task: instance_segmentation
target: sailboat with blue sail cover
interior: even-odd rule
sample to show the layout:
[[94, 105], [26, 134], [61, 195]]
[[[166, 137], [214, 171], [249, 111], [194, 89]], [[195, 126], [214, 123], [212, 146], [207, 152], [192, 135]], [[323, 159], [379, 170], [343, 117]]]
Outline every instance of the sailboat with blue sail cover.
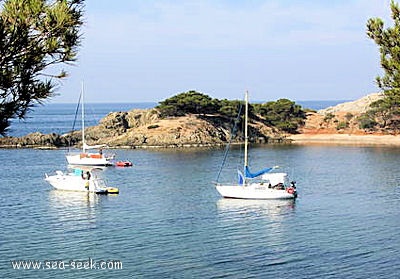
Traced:
[[297, 196], [297, 191], [295, 182], [289, 182], [286, 173], [280, 172], [270, 172], [278, 167], [269, 167], [256, 172], [251, 172], [248, 163], [248, 92], [245, 93], [245, 136], [244, 159], [244, 164], [243, 171], [238, 170], [238, 183], [222, 183], [218, 182], [219, 175], [215, 184], [217, 191], [225, 198], [250, 199], [295, 199]]

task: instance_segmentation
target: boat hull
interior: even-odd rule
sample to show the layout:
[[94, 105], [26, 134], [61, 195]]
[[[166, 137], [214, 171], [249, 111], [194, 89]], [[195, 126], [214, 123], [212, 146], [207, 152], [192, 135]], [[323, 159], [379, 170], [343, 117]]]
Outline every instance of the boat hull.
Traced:
[[[70, 174], [65, 174], [59, 171], [56, 175], [46, 176], [45, 180], [57, 190], [72, 191], [86, 192], [101, 193], [108, 193], [108, 189], [111, 187], [107, 187], [102, 179], [93, 179], [87, 180], [78, 175]], [[112, 188], [115, 192], [117, 188]]]
[[270, 188], [266, 185], [260, 185], [258, 184], [254, 185], [216, 185], [217, 191], [225, 198], [248, 199], [295, 199], [297, 196], [296, 190], [290, 193], [285, 189], [276, 189]]
[[94, 166], [111, 166], [114, 164], [110, 161], [111, 160], [100, 155], [96, 156], [91, 155], [83, 156], [80, 154], [70, 154], [65, 156], [69, 165], [73, 165]]

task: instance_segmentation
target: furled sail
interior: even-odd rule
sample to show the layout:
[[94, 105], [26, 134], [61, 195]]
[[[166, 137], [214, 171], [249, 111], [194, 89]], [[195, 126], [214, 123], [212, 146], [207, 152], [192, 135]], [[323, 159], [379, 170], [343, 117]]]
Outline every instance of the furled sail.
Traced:
[[104, 144], [97, 145], [91, 146], [90, 146], [85, 143], [83, 145], [84, 150], [85, 149], [98, 149], [103, 148], [108, 146]]

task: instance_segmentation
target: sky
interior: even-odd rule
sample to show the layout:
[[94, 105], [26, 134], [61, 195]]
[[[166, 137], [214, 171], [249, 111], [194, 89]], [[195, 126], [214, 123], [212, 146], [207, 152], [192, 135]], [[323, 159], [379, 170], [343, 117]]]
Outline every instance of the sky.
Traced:
[[85, 21], [82, 31], [82, 43], [79, 49], [78, 60], [71, 66], [65, 67], [70, 76], [62, 81], [50, 103], [76, 103], [84, 80], [86, 102], [97, 103], [115, 103], [159, 102], [180, 93], [194, 90], [219, 99], [242, 99], [245, 91], [249, 91], [251, 101], [269, 101], [285, 98], [296, 101], [313, 100], [354, 100], [379, 90], [375, 83], [375, 77], [381, 74], [378, 46], [366, 36], [366, 23], [369, 18], [381, 17], [387, 25], [391, 25], [390, 10], [390, 0], [187, 0], [119, 0], [115, 1], [101, 0], [87, 0], [85, 7]]

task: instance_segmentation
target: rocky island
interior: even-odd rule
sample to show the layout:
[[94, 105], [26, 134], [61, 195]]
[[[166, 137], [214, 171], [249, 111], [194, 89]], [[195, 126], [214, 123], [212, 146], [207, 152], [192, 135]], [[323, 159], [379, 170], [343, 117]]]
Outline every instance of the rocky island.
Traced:
[[[202, 115], [190, 114], [185, 116], [162, 118], [156, 109], [152, 109], [142, 110], [137, 109], [126, 112], [113, 112], [104, 117], [97, 126], [87, 127], [85, 130], [86, 140], [89, 145], [105, 144], [111, 148], [135, 148], [158, 147], [181, 147], [210, 146], [221, 145], [227, 143], [231, 136], [231, 132], [233, 125], [232, 119], [218, 115]], [[5, 148], [55, 148], [68, 146], [70, 142], [79, 148], [81, 133], [77, 131], [72, 133], [62, 135], [34, 133], [21, 137], [8, 137], [0, 138], [0, 147]], [[254, 120], [251, 125], [252, 135], [257, 137], [257, 141], [262, 142], [279, 141], [285, 139], [278, 133], [274, 133], [272, 129], [260, 121]], [[240, 135], [236, 140], [241, 141]]]
[[[111, 148], [140, 148], [163, 147], [195, 147], [225, 145], [233, 135], [233, 142], [243, 141], [243, 135], [239, 132], [232, 135], [235, 116], [222, 113], [211, 113], [204, 111], [197, 113], [193, 111], [168, 115], [159, 107], [155, 108], [143, 110], [137, 109], [125, 112], [112, 112], [100, 120], [99, 124], [85, 129], [86, 140], [89, 145], [105, 144]], [[266, 118], [265, 114], [272, 114], [271, 110], [262, 107], [255, 110], [250, 116], [249, 131], [251, 141], [259, 143], [288, 143], [303, 144], [308, 143], [359, 144], [385, 144], [400, 145], [400, 140], [396, 135], [368, 129], [360, 128], [359, 117], [368, 110], [370, 104], [382, 98], [383, 94], [375, 93], [354, 101], [341, 104], [318, 111], [310, 111], [304, 112], [304, 121], [297, 120], [294, 132], [288, 129], [287, 122], [283, 129]], [[0, 148], [57, 148], [71, 146], [81, 147], [80, 130], [62, 135], [34, 133], [21, 137], [6, 137], [0, 138]], [[184, 94], [186, 99], [188, 95], [204, 99], [204, 95], [191, 91]], [[285, 100], [279, 104], [282, 108], [282, 103], [294, 107], [294, 103]], [[170, 102], [167, 106], [170, 110]]]

